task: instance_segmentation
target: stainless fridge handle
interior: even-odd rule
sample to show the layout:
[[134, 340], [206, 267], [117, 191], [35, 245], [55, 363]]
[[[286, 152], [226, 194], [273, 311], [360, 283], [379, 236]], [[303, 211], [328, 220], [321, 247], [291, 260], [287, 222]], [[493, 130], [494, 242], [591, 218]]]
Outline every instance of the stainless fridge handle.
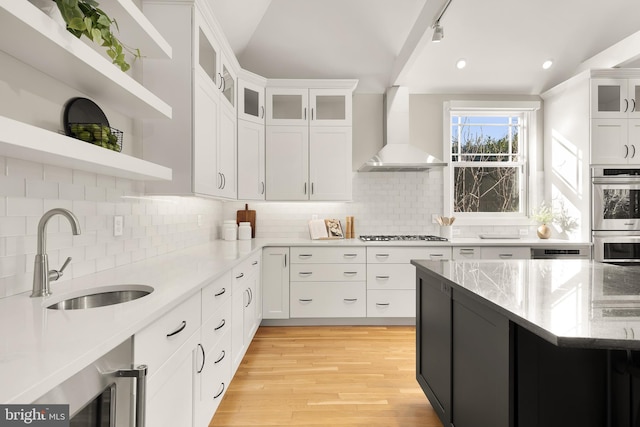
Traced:
[[147, 365], [140, 365], [131, 369], [125, 369], [116, 371], [115, 374], [118, 377], [122, 377], [135, 378], [136, 386], [136, 402], [135, 427], [145, 427], [146, 407], [146, 392], [147, 370]]

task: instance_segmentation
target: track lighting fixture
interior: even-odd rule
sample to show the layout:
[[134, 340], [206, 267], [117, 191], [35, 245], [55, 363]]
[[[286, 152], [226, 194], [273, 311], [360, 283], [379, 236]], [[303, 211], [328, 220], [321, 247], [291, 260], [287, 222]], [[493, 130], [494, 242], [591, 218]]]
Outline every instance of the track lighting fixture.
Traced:
[[452, 0], [447, 0], [447, 1], [443, 8], [434, 22], [432, 26], [434, 30], [432, 38], [432, 42], [440, 42], [444, 37], [444, 28], [440, 25], [440, 21], [450, 4], [451, 4]]

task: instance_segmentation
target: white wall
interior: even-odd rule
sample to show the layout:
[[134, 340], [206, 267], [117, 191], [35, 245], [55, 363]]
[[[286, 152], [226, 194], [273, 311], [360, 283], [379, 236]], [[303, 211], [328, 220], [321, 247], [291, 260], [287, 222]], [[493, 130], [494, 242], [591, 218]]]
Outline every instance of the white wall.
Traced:
[[[51, 268], [59, 268], [66, 257], [73, 258], [61, 281], [149, 258], [161, 254], [205, 242], [218, 237], [218, 228], [222, 215], [222, 202], [204, 199], [171, 197], [159, 199], [138, 198], [144, 195], [144, 183], [3, 157], [0, 151], [0, 298], [31, 290], [34, 258], [37, 244], [36, 232], [39, 219], [45, 211], [57, 207], [70, 209], [78, 216], [82, 231], [81, 235], [73, 237], [65, 218], [54, 217], [47, 227], [47, 247]], [[70, 98], [85, 95], [0, 52], [0, 115], [15, 119], [57, 132], [62, 129], [61, 118], [64, 104]], [[124, 153], [139, 156], [139, 138], [137, 126], [130, 118], [102, 106], [112, 126], [124, 131]], [[124, 236], [113, 237], [113, 215], [124, 215]], [[198, 227], [198, 215], [202, 216], [202, 225]]]

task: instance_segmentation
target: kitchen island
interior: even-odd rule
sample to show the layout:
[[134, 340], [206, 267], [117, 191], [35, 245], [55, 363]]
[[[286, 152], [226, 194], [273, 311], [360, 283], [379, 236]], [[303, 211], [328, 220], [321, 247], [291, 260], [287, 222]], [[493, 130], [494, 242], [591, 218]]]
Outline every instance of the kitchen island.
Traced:
[[623, 267], [584, 260], [434, 261], [413, 260], [417, 273], [417, 330], [417, 379], [444, 424], [458, 427], [543, 426], [637, 426], [640, 400], [640, 338], [640, 298], [639, 267]]

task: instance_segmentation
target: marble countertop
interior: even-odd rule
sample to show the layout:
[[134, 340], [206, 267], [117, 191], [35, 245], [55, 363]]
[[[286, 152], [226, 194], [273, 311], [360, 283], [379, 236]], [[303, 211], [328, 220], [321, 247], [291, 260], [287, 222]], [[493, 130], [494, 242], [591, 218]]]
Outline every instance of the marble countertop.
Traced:
[[438, 247], [447, 246], [455, 247], [468, 246], [516, 246], [539, 247], [562, 247], [591, 246], [590, 242], [573, 241], [558, 239], [543, 239], [533, 238], [511, 239], [492, 239], [468, 238], [454, 238], [448, 241], [363, 241], [358, 238], [352, 239], [315, 240], [305, 239], [278, 238], [260, 239], [266, 242], [270, 246], [379, 246], [434, 246]]
[[620, 266], [576, 259], [562, 260], [519, 260], [445, 261], [437, 262], [417, 260], [411, 262], [423, 271], [437, 278], [444, 278], [452, 283], [453, 295], [457, 292], [462, 292], [506, 316], [512, 321], [556, 345], [572, 347], [640, 350], [640, 266]]
[[[263, 238], [250, 240], [226, 241], [218, 240], [202, 245], [166, 254], [131, 264], [74, 279], [51, 283], [53, 295], [47, 298], [30, 298], [28, 292], [0, 300], [0, 376], [2, 383], [0, 390], [0, 403], [29, 403], [60, 383], [155, 320], [245, 259], [252, 253], [267, 246], [454, 246], [457, 241], [447, 242], [363, 242], [359, 239], [312, 241], [308, 239]], [[61, 300], [119, 284], [138, 284], [154, 286], [154, 291], [144, 298], [123, 304], [84, 310], [52, 310], [45, 307]], [[503, 242], [528, 246], [543, 243], [538, 239]], [[547, 240], [543, 244], [564, 245], [585, 245], [585, 243]], [[475, 239], [477, 244], [502, 245], [501, 241]]]

